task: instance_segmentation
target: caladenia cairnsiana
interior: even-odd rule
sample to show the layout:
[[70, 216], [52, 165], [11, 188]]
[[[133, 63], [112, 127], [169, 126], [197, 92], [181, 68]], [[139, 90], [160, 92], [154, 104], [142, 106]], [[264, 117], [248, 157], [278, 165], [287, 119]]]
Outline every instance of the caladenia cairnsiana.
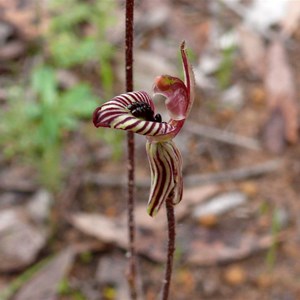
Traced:
[[190, 112], [194, 99], [194, 75], [186, 54], [184, 41], [180, 48], [184, 74], [184, 83], [181, 79], [167, 75], [158, 76], [155, 80], [154, 89], [154, 95], [159, 94], [166, 97], [165, 104], [170, 117], [169, 122], [162, 122], [161, 116], [156, 113], [155, 107], [152, 99], [146, 92], [142, 91], [131, 92], [117, 96], [102, 105], [95, 110], [93, 116], [93, 122], [96, 127], [107, 127], [129, 131], [146, 136], [147, 140], [146, 148], [151, 172], [151, 188], [147, 210], [150, 216], [154, 216], [159, 210], [165, 200], [169, 199], [174, 205], [180, 202], [182, 198], [183, 185], [182, 172], [182, 161], [181, 154], [172, 139], [178, 134]]

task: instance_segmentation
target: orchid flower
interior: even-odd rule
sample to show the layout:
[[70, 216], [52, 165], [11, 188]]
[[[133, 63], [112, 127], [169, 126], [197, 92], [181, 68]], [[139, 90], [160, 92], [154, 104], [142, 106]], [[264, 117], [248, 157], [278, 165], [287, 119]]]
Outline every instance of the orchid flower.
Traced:
[[154, 95], [158, 94], [162, 95], [166, 98], [165, 102], [166, 108], [171, 120], [167, 122], [162, 122], [160, 114], [156, 114], [155, 106], [152, 99], [146, 92], [142, 91], [131, 92], [117, 96], [96, 109], [93, 115], [93, 122], [96, 127], [106, 127], [134, 132], [141, 135], [145, 135], [147, 139], [146, 149], [150, 166], [151, 176], [151, 187], [147, 210], [150, 216], [154, 216], [159, 210], [165, 200], [170, 199], [174, 205], [180, 202], [182, 198], [183, 187], [182, 170], [182, 160], [180, 152], [176, 146], [172, 139], [179, 133], [191, 109], [194, 99], [194, 75], [186, 54], [184, 41], [180, 48], [184, 74], [185, 78], [183, 83], [181, 79], [167, 75], [158, 76], [155, 80], [154, 89]]

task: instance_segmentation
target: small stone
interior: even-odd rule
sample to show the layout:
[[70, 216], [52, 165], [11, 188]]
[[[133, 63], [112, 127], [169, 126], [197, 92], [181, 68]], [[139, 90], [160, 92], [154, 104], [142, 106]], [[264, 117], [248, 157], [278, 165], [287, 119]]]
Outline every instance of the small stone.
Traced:
[[254, 182], [249, 181], [241, 183], [240, 187], [242, 191], [243, 192], [250, 197], [253, 197], [257, 195], [258, 189], [257, 191], [257, 186]]
[[226, 269], [225, 273], [224, 274], [224, 279], [227, 284], [234, 286], [240, 285], [246, 282], [247, 276], [245, 271], [241, 266], [237, 265], [233, 265]]
[[199, 224], [203, 226], [208, 228], [215, 227], [218, 223], [218, 217], [215, 215], [205, 215], [207, 216], [200, 217], [199, 220]]

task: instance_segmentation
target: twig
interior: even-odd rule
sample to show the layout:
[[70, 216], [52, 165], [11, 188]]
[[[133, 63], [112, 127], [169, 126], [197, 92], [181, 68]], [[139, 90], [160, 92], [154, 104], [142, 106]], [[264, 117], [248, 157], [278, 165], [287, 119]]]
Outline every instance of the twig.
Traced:
[[[128, 251], [129, 263], [129, 269], [127, 278], [130, 290], [131, 300], [137, 300], [136, 277], [136, 262], [135, 239], [135, 226], [134, 211], [135, 201], [134, 197], [135, 179], [134, 169], [135, 165], [134, 154], [134, 134], [131, 132], [127, 132], [128, 163], [128, 189], [127, 202], [128, 224], [128, 229], [129, 247]], [[126, 91], [129, 92], [133, 91], [133, 35], [134, 13], [134, 0], [126, 0], [126, 16], [125, 24], [126, 28], [125, 33], [125, 63], [126, 85]]]
[[220, 172], [214, 173], [210, 173], [199, 175], [191, 175], [185, 177], [185, 184], [189, 186], [193, 186], [202, 184], [215, 183], [227, 181], [235, 181], [244, 180], [248, 178], [260, 176], [267, 173], [270, 173], [279, 169], [282, 167], [282, 160], [272, 160], [255, 166], [247, 167]]
[[[271, 173], [278, 170], [282, 167], [283, 163], [281, 159], [276, 159], [252, 166], [234, 169], [227, 171], [208, 173], [200, 175], [189, 175], [184, 177], [185, 185], [190, 186], [202, 185], [214, 183], [230, 181], [239, 180], [244, 180], [250, 178], [261, 176], [265, 174]], [[125, 178], [114, 176], [109, 177], [106, 175], [96, 174], [90, 173], [85, 176], [85, 182], [107, 187], [113, 188], [117, 188], [124, 187], [126, 182]], [[136, 187], [143, 188], [150, 188], [150, 179], [143, 180], [136, 180]]]
[[204, 137], [209, 138], [222, 142], [246, 148], [253, 150], [258, 150], [256, 151], [262, 150], [262, 148], [259, 142], [255, 139], [242, 136], [226, 131], [211, 127], [194, 123], [189, 121], [186, 126], [183, 128], [191, 133]]
[[[85, 183], [90, 184], [94, 184], [98, 186], [112, 188], [122, 188], [126, 187], [127, 181], [126, 182], [126, 177], [114, 175], [102, 174], [98, 174], [90, 172], [90, 173], [85, 174], [84, 181]], [[149, 188], [150, 186], [150, 177], [148, 180], [148, 178], [144, 180], [136, 180], [135, 182], [135, 186], [141, 188]]]
[[166, 209], [168, 224], [168, 249], [166, 266], [165, 270], [165, 274], [162, 288], [162, 292], [161, 299], [163, 300], [167, 300], [169, 296], [169, 293], [171, 280], [173, 265], [173, 260], [175, 248], [175, 240], [176, 236], [175, 225], [175, 218], [174, 207], [172, 203], [172, 199], [168, 198], [166, 201]]

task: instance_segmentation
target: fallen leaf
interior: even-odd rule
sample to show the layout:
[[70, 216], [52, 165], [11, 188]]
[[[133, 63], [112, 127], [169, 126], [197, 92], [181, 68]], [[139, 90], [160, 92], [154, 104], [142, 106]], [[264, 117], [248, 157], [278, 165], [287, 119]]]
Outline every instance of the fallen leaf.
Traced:
[[193, 217], [197, 219], [208, 216], [215, 215], [215, 216], [223, 214], [229, 211], [230, 211], [238, 206], [245, 204], [247, 202], [247, 198], [245, 194], [237, 191], [232, 191], [234, 192], [228, 192], [218, 195], [217, 195], [205, 203], [199, 205], [194, 208], [193, 213]]
[[[234, 244], [230, 243], [226, 243], [221, 240], [215, 241], [214, 242], [201, 240], [196, 240], [192, 241], [187, 258], [186, 262], [193, 265], [202, 266], [211, 266], [233, 262], [243, 259], [252, 255], [260, 251], [265, 250], [272, 246], [274, 242], [274, 238], [268, 235], [262, 236], [260, 237], [249, 233], [245, 233], [238, 238], [238, 243]], [[236, 236], [234, 240], [237, 240]]]
[[106, 217], [106, 216], [99, 214], [78, 213], [74, 214], [70, 217], [71, 224], [86, 234], [91, 235], [99, 239], [104, 242], [108, 243], [112, 243], [117, 245], [123, 248], [127, 246], [127, 229], [124, 222], [119, 222], [115, 219]]
[[[72, 225], [81, 231], [96, 238], [105, 243], [116, 245], [116, 246], [127, 250], [128, 246], [128, 239], [127, 226], [125, 220], [121, 220], [120, 218], [109, 218], [100, 214], [95, 214], [77, 213], [79, 214], [74, 214], [69, 218]], [[165, 245], [160, 241], [164, 241], [165, 237], [165, 233], [163, 230], [157, 231], [141, 229], [141, 228], [137, 230], [136, 239], [136, 248], [137, 252], [146, 256], [154, 261], [161, 262], [165, 260]], [[151, 218], [154, 223], [156, 221]]]
[[263, 137], [265, 145], [269, 151], [277, 153], [283, 149], [282, 141], [279, 145], [275, 144], [284, 139], [291, 143], [296, 143], [298, 140], [298, 106], [296, 100], [296, 92], [293, 75], [287, 59], [286, 52], [281, 41], [277, 40], [268, 48], [268, 54], [267, 67], [265, 77], [265, 86], [268, 104], [268, 118], [263, 129]]
[[[166, 253], [165, 243], [167, 226], [166, 221], [165, 211], [164, 206], [155, 218], [151, 218], [146, 211], [146, 205], [141, 205], [136, 208], [136, 224], [137, 228], [136, 237], [136, 248], [138, 253], [146, 256], [150, 259], [157, 262], [164, 262]], [[81, 231], [96, 238], [105, 243], [111, 243], [121, 248], [126, 249], [128, 248], [127, 227], [126, 223], [127, 221], [126, 214], [118, 218], [110, 218], [101, 214], [76, 213], [69, 218], [72, 225]], [[181, 201], [180, 205], [176, 206], [175, 210], [177, 221], [190, 214], [196, 204], [201, 202], [218, 191], [218, 187], [214, 185], [207, 185], [209, 186], [204, 186], [186, 189], [183, 196], [183, 200]]]
[[[259, 251], [267, 249], [274, 243], [275, 238], [268, 235], [260, 237], [247, 233], [237, 236], [236, 233], [232, 233], [234, 236], [230, 238], [231, 242], [225, 242], [221, 239], [212, 242], [210, 238], [206, 240], [193, 237], [190, 242], [191, 235], [186, 235], [186, 228], [181, 227], [177, 234], [183, 238], [177, 241], [182, 252], [183, 256], [187, 257], [186, 262], [194, 265], [207, 266], [215, 265], [221, 263], [227, 263], [245, 258]], [[71, 222], [75, 227], [84, 232], [101, 240], [102, 242], [111, 243], [118, 247], [127, 250], [128, 246], [127, 237], [127, 225], [115, 219], [109, 218], [99, 214], [76, 214], [71, 217]], [[138, 229], [136, 233], [136, 250], [138, 254], [146, 256], [153, 261], [161, 263], [165, 261], [166, 257], [166, 234], [167, 228], [163, 230], [150, 230]], [[236, 243], [231, 243], [233, 239]]]
[[58, 287], [63, 278], [66, 276], [72, 265], [75, 257], [75, 253], [72, 248], [67, 248], [59, 253], [47, 264], [39, 271], [35, 275], [32, 279], [27, 282], [20, 290], [14, 298], [14, 300], [31, 300], [35, 299], [48, 300], [53, 300], [57, 299], [56, 294], [57, 296]]

